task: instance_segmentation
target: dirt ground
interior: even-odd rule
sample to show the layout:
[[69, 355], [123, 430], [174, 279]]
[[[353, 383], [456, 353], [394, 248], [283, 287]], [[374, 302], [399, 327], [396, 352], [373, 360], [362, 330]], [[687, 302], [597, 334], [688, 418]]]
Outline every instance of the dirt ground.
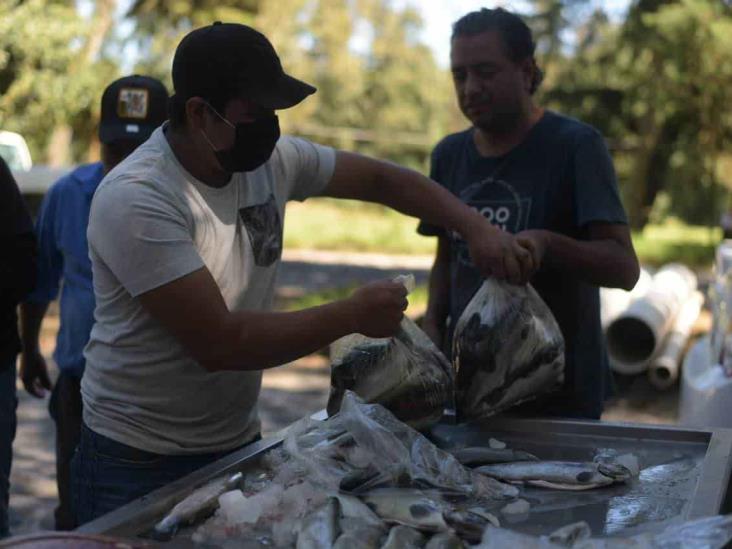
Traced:
[[[53, 529], [53, 510], [56, 498], [54, 440], [53, 426], [47, 411], [47, 400], [32, 399], [18, 384], [18, 430], [14, 446], [14, 459], [11, 480], [11, 530], [15, 535]], [[279, 275], [278, 295], [283, 299], [326, 288], [351, 286], [355, 284], [412, 271], [420, 283], [426, 281], [431, 261], [429, 257], [412, 257], [374, 256], [359, 254], [305, 254], [301, 252], [285, 255]], [[328, 362], [326, 356], [315, 354], [265, 373], [259, 405], [264, 434], [273, 432], [308, 414], [324, 408], [327, 401], [329, 382]], [[629, 422], [671, 424], [677, 420], [678, 389], [659, 394], [643, 377], [622, 381], [619, 397], [608, 404], [603, 420]], [[44, 324], [43, 351], [49, 358], [53, 349], [57, 319], [50, 318]]]

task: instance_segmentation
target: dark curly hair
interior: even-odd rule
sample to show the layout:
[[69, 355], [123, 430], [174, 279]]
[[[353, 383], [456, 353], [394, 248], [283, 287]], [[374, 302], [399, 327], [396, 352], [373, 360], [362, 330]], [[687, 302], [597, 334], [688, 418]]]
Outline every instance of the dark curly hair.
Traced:
[[522, 61], [530, 57], [534, 66], [534, 73], [530, 90], [531, 95], [537, 90], [543, 78], [543, 73], [536, 64], [534, 56], [536, 47], [531, 31], [527, 24], [517, 15], [501, 8], [491, 9], [483, 8], [478, 11], [471, 12], [462, 17], [453, 24], [452, 39], [461, 36], [470, 36], [489, 31], [495, 31], [499, 32], [506, 47], [509, 58], [517, 63]]

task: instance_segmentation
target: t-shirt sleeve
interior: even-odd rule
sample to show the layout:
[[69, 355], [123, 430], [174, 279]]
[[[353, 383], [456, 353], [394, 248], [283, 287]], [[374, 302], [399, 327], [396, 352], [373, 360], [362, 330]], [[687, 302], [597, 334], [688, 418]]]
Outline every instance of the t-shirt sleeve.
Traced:
[[600, 133], [596, 131], [589, 131], [582, 135], [577, 144], [574, 157], [574, 176], [575, 224], [580, 228], [592, 222], [601, 222], [619, 224], [627, 224], [627, 218], [620, 197], [615, 172], [610, 154]]
[[[442, 165], [441, 156], [439, 152], [439, 148], [436, 147], [431, 154], [430, 163], [430, 171], [429, 178], [442, 185]], [[418, 234], [425, 236], [445, 236], [446, 232], [444, 228], [439, 226], [428, 223], [424, 221], [420, 221], [417, 230]]]
[[292, 137], [284, 137], [279, 145], [282, 163], [286, 178], [290, 185], [288, 199], [302, 201], [309, 197], [321, 194], [329, 183], [334, 173], [336, 152], [333, 148], [317, 144], [304, 139]]
[[123, 287], [134, 297], [182, 277], [204, 266], [204, 262], [196, 250], [188, 224], [181, 209], [175, 205], [173, 198], [144, 183], [134, 182], [112, 181], [98, 189], [92, 203], [87, 235], [92, 256], [101, 259]]

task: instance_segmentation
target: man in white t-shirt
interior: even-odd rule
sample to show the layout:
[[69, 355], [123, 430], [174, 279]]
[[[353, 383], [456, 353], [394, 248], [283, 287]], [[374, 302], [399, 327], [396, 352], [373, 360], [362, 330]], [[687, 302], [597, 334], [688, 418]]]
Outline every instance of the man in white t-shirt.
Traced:
[[263, 369], [283, 364], [320, 349], [341, 336], [356, 332], [376, 338], [395, 334], [407, 303], [404, 287], [391, 281], [374, 282], [355, 291], [349, 298], [297, 312], [270, 312], [275, 278], [281, 254], [285, 202], [317, 195], [379, 202], [463, 235], [475, 263], [483, 273], [523, 283], [533, 270], [531, 256], [510, 235], [492, 227], [486, 219], [426, 177], [402, 167], [281, 135], [275, 111], [296, 105], [316, 89], [284, 73], [273, 47], [263, 35], [244, 25], [216, 23], [189, 33], [176, 49], [172, 72], [175, 95], [171, 98], [170, 121], [104, 178], [93, 199], [88, 232], [96, 301], [95, 322], [85, 354], [86, 370], [82, 382], [84, 428], [73, 466], [77, 517], [82, 524], [200, 467], [258, 438], [260, 427], [256, 407]]

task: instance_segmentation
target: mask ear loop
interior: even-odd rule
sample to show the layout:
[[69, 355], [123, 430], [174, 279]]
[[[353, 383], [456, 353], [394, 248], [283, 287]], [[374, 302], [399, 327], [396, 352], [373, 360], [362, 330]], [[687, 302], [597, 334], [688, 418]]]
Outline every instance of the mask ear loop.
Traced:
[[[224, 117], [207, 101], [203, 100], [204, 104], [212, 111], [223, 121], [233, 129], [236, 131], [236, 126], [234, 125]], [[219, 150], [215, 148], [204, 130], [201, 128], [200, 130], [206, 141], [214, 152], [219, 152]]]
[[212, 143], [203, 129], [201, 128], [200, 130], [204, 138], [209, 145], [213, 152], [218, 152], [218, 150], [214, 147]]
[[204, 102], [218, 117], [233, 129], [235, 130], [236, 126], [227, 119], [216, 110], [209, 102], [204, 100]]

